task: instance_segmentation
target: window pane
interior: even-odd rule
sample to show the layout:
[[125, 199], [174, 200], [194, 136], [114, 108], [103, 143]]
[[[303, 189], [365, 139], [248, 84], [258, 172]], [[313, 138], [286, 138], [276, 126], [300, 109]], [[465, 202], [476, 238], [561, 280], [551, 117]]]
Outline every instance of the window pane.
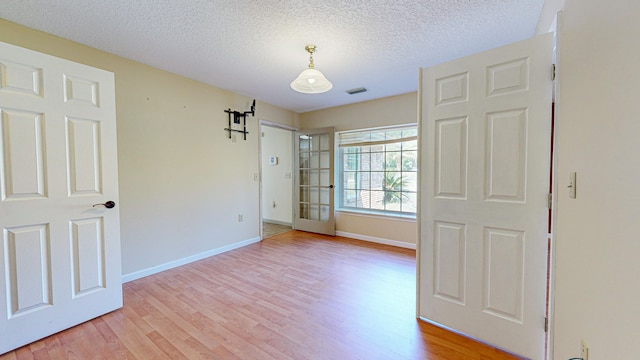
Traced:
[[383, 190], [383, 188], [384, 172], [373, 172], [370, 174], [371, 178], [370, 189], [375, 190]]
[[346, 207], [357, 207], [358, 200], [357, 198], [357, 194], [355, 190], [347, 190], [343, 192], [343, 199], [342, 205]]
[[402, 208], [401, 210], [402, 212], [406, 212], [415, 213], [417, 210], [417, 194], [415, 193], [404, 193], [402, 204]]
[[359, 159], [360, 159], [357, 170], [369, 171], [370, 170], [371, 162], [371, 153], [361, 153]]
[[372, 175], [368, 172], [359, 172], [357, 176], [357, 181], [356, 185], [358, 189], [370, 189], [371, 184], [370, 180]]
[[417, 171], [417, 151], [403, 151], [402, 154], [402, 170], [405, 171]]
[[400, 170], [401, 160], [401, 152], [397, 151], [399, 152], [387, 152], [385, 156], [385, 163], [384, 170]]
[[357, 173], [355, 172], [345, 172], [343, 175], [343, 189], [347, 190], [352, 189], [356, 189], [357, 187], [356, 177]]
[[404, 172], [403, 175], [404, 180], [405, 180], [402, 187], [402, 191], [409, 191], [416, 192], [417, 190], [417, 173], [413, 172]]
[[371, 171], [383, 171], [384, 169], [385, 157], [385, 153], [383, 152], [374, 152], [376, 153], [371, 153], [370, 165]]
[[358, 154], [356, 153], [347, 153], [349, 154], [344, 154], [343, 159], [343, 168], [345, 171], [352, 170], [358, 170]]
[[402, 143], [402, 149], [405, 150], [416, 150], [417, 148], [417, 140], [413, 140], [409, 141], [406, 141]]
[[[353, 144], [362, 141], [380, 142], [379, 144], [363, 146], [347, 146], [339, 148], [341, 154], [338, 158], [343, 162], [338, 167], [342, 173], [342, 190], [339, 194], [339, 202], [341, 206], [346, 207], [384, 211], [396, 213], [415, 213], [418, 186], [417, 181], [418, 162], [417, 145], [417, 140], [398, 141], [398, 140], [417, 136], [417, 127], [373, 131], [363, 130], [363, 134], [352, 134], [348, 135]], [[327, 198], [321, 188], [320, 199], [320, 205], [325, 207]], [[320, 168], [325, 168], [326, 159], [320, 159]], [[320, 208], [319, 216], [324, 217]], [[309, 164], [313, 167], [315, 162]], [[309, 209], [310, 215], [313, 210]], [[322, 176], [322, 180], [327, 180]]]
[[369, 208], [373, 209], [384, 210], [384, 192], [382, 191], [371, 191], [371, 207]]
[[362, 191], [358, 191], [357, 205], [355, 205], [359, 208], [364, 208], [368, 209], [371, 208], [370, 201], [370, 191], [366, 190], [360, 190]]

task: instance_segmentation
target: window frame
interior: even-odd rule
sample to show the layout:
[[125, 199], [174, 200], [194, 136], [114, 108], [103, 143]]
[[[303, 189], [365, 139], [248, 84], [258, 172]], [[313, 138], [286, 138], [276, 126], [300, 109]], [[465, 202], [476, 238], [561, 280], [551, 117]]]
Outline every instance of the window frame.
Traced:
[[[407, 124], [381, 127], [357, 129], [345, 131], [336, 132], [335, 151], [335, 157], [336, 166], [335, 168], [336, 186], [335, 196], [336, 212], [366, 214], [407, 219], [416, 219], [417, 214], [419, 191], [419, 156], [418, 127], [417, 123]], [[382, 151], [369, 152], [369, 154], [376, 153], [381, 153], [386, 160], [387, 153], [395, 152], [400, 153], [401, 164], [399, 172], [401, 177], [403, 173], [415, 173], [414, 179], [415, 183], [415, 191], [400, 191], [401, 197], [403, 193], [414, 194], [413, 201], [415, 205], [415, 212], [411, 212], [396, 210], [380, 209], [376, 209], [361, 207], [345, 206], [345, 178], [348, 171], [345, 171], [345, 156], [348, 145], [341, 146], [341, 136], [352, 134], [358, 135], [367, 133], [384, 132], [386, 138], [386, 133], [401, 130], [413, 130], [416, 134], [415, 136], [416, 144], [413, 149], [400, 149], [396, 151], [387, 151], [386, 145], [394, 142], [390, 140], [374, 141], [378, 145], [383, 145], [384, 147]], [[406, 151], [415, 151], [415, 171], [402, 170], [402, 154]], [[369, 174], [374, 173], [388, 173], [387, 168], [383, 166], [381, 170], [372, 170], [370, 165], [368, 171]], [[362, 171], [355, 170], [354, 173], [359, 173]]]

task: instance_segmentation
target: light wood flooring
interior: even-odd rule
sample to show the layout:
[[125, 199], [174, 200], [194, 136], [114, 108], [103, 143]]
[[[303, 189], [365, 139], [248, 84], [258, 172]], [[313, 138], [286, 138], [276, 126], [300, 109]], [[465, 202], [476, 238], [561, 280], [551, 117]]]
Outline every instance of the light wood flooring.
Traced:
[[263, 221], [262, 226], [263, 224], [263, 239], [264, 239], [292, 230], [291, 226], [284, 225]]
[[124, 304], [123, 308], [4, 355], [0, 359], [330, 359], [444, 359], [449, 360], [516, 359], [508, 354], [415, 319], [415, 251], [336, 237], [329, 237], [292, 230], [249, 246], [124, 284]]

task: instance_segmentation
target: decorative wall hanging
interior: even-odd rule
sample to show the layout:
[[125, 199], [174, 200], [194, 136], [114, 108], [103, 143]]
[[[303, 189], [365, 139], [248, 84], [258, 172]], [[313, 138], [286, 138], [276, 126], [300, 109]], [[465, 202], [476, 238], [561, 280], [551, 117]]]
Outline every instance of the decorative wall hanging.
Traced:
[[[246, 116], [250, 114], [251, 116], [255, 116], [255, 104], [256, 102], [254, 98], [250, 111], [241, 112], [237, 111], [234, 111], [230, 109], [224, 110], [228, 115], [228, 128], [223, 129], [228, 132], [228, 138], [231, 139], [232, 137], [232, 132], [242, 133], [245, 141], [247, 140], [247, 136], [248, 132], [246, 126]], [[240, 119], [242, 119], [243, 130], [233, 129], [232, 126], [232, 117], [233, 119], [233, 124], [239, 124], [241, 123]]]

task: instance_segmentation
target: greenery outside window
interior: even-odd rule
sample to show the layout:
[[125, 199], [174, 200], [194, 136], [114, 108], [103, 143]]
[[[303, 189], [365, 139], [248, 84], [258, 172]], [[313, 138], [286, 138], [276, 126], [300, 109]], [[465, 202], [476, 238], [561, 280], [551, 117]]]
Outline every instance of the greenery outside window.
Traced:
[[341, 209], [391, 214], [415, 215], [417, 207], [417, 175], [418, 171], [417, 150], [417, 125], [399, 127], [343, 132], [337, 134], [338, 154], [338, 171], [340, 187], [338, 193], [338, 204]]

